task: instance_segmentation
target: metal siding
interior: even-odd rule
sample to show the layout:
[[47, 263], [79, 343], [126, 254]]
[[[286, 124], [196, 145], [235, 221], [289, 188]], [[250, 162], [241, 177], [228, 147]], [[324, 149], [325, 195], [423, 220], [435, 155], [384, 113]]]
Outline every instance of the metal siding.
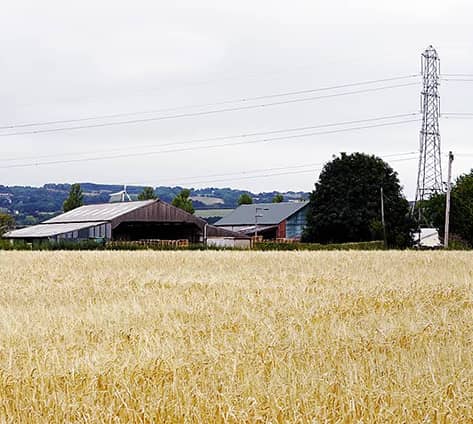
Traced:
[[111, 220], [112, 229], [116, 228], [121, 222], [160, 222], [183, 223], [191, 223], [196, 225], [201, 231], [206, 224], [206, 221], [182, 210], [178, 208], [161, 201], [156, 201], [152, 203], [140, 208], [124, 214]]
[[112, 233], [111, 224], [107, 223], [106, 226], [106, 239], [110, 240], [112, 237]]
[[80, 223], [68, 223], [46, 224], [41, 224], [12, 231], [4, 235], [5, 238], [42, 238], [54, 236], [61, 234], [66, 234], [71, 232], [89, 228], [94, 226], [99, 223], [93, 222], [82, 222]]
[[291, 217], [287, 220], [286, 231], [286, 238], [295, 239], [299, 239], [302, 235], [302, 233], [306, 224], [306, 217], [308, 208], [304, 207]]
[[82, 229], [78, 231], [78, 238], [81, 239], [88, 239], [89, 237], [89, 233], [90, 229], [88, 228], [84, 229]]

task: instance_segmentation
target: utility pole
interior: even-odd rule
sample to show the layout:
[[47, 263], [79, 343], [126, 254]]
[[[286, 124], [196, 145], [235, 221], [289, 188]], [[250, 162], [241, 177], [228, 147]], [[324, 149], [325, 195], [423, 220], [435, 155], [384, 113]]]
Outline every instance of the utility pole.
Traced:
[[255, 240], [257, 240], [258, 234], [258, 217], [263, 217], [263, 215], [262, 214], [258, 214], [258, 211], [267, 210], [269, 210], [269, 208], [259, 207], [255, 207]]
[[258, 216], [262, 216], [263, 215], [258, 215], [258, 208], [256, 208], [255, 219], [255, 241], [257, 240], [258, 234], [258, 224], [257, 220]]
[[203, 233], [203, 241], [206, 246], [207, 244], [207, 231], [208, 223], [206, 223], [204, 224]]
[[445, 219], [444, 242], [444, 248], [448, 248], [449, 242], [449, 227], [450, 209], [451, 187], [451, 177], [452, 163], [454, 159], [453, 153], [451, 151], [449, 152], [448, 171], [447, 189], [446, 196], [446, 202]]
[[387, 247], [387, 240], [385, 223], [384, 204], [384, 198], [383, 187], [380, 188], [381, 204], [381, 217], [383, 229], [383, 234], [384, 244], [385, 250]]
[[439, 127], [440, 105], [439, 87], [440, 83], [440, 59], [435, 49], [430, 45], [422, 54], [421, 63], [423, 82], [423, 86], [421, 94], [421, 102], [422, 124], [420, 132], [419, 162], [418, 169], [417, 185], [415, 201], [412, 212], [417, 208], [418, 212], [418, 219], [419, 229], [423, 219], [422, 206], [424, 200], [428, 200], [432, 194], [443, 192], [443, 185], [441, 161], [440, 134]]

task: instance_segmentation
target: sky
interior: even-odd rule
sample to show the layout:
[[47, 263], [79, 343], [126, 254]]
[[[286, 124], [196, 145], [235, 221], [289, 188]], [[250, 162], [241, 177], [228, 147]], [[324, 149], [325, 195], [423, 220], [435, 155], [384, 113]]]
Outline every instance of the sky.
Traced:
[[[15, 0], [3, 3], [0, 25], [0, 184], [41, 186], [46, 183], [89, 182], [122, 184], [179, 185], [190, 187], [228, 187], [260, 191], [312, 190], [322, 165], [341, 152], [363, 151], [384, 157], [398, 173], [407, 198], [415, 194], [419, 140], [420, 54], [432, 44], [441, 58], [441, 74], [467, 74], [463, 77], [443, 78], [440, 88], [442, 113], [473, 113], [473, 30], [470, 24], [473, 8], [470, 1], [385, 0], [330, 1], [308, 0], [172, 1], [29, 1]], [[447, 151], [454, 151], [453, 177], [471, 169], [473, 119], [455, 119], [442, 117], [440, 122], [445, 179]]]

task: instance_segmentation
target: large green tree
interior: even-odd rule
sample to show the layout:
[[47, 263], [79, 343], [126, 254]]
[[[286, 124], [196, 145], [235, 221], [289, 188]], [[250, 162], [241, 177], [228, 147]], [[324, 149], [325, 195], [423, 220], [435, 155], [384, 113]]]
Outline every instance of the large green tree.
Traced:
[[0, 236], [13, 229], [15, 225], [15, 220], [11, 215], [3, 213], [0, 213]]
[[77, 184], [72, 184], [70, 190], [68, 198], [64, 201], [63, 206], [64, 213], [65, 212], [67, 212], [83, 205], [83, 193], [80, 184], [75, 183]]
[[253, 200], [251, 196], [247, 193], [242, 193], [244, 194], [241, 194], [238, 200], [238, 205], [251, 204], [253, 203]]
[[157, 195], [155, 193], [153, 188], [151, 187], [145, 187], [142, 192], [138, 195], [138, 200], [142, 201], [145, 200], [150, 200], [157, 199]]
[[183, 189], [179, 194], [175, 196], [172, 202], [172, 205], [184, 210], [192, 214], [196, 211], [195, 210], [193, 206], [192, 201], [189, 197], [190, 197], [190, 190], [188, 189]]
[[[450, 222], [450, 233], [473, 246], [473, 169], [467, 174], [461, 175], [452, 186], [451, 195]], [[438, 229], [441, 236], [444, 237], [445, 213], [445, 194], [438, 194], [433, 196], [422, 205], [427, 222], [428, 222]]]
[[396, 172], [386, 163], [378, 157], [361, 153], [347, 154], [343, 153], [324, 166], [314, 190], [311, 194], [307, 219], [307, 225], [302, 239], [309, 242], [330, 243], [357, 242], [383, 239], [383, 230], [381, 222], [381, 200], [380, 192], [383, 187], [387, 242], [390, 247], [405, 247], [411, 245], [413, 223], [409, 216], [409, 205], [403, 194]]
[[273, 203], [280, 203], [284, 201], [284, 198], [282, 194], [277, 194], [273, 197], [272, 202]]

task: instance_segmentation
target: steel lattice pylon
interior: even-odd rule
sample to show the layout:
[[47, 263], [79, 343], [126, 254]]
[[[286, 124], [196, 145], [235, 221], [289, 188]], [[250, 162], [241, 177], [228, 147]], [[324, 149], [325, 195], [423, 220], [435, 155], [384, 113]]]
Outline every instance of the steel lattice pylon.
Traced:
[[419, 208], [419, 203], [429, 198], [433, 194], [438, 193], [443, 191], [443, 186], [441, 160], [441, 150], [439, 126], [440, 106], [439, 85], [440, 61], [436, 50], [430, 45], [423, 53], [421, 62], [423, 81], [423, 87], [421, 95], [421, 112], [423, 116], [420, 134], [420, 151], [416, 195], [414, 208], [417, 206], [419, 214], [419, 224], [422, 218], [421, 206]]

